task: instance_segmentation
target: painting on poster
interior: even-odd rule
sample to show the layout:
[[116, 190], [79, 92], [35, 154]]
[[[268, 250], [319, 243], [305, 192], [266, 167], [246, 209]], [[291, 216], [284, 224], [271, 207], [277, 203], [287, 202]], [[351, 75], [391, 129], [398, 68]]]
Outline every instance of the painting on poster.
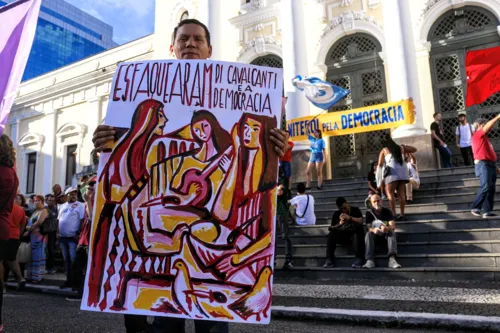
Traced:
[[115, 140], [101, 156], [87, 272], [81, 309], [96, 311], [198, 319], [256, 323], [269, 323], [273, 266], [278, 158], [269, 139], [269, 130], [276, 127], [281, 116], [282, 70], [228, 62], [166, 60], [121, 63], [115, 73], [105, 123], [116, 128]]

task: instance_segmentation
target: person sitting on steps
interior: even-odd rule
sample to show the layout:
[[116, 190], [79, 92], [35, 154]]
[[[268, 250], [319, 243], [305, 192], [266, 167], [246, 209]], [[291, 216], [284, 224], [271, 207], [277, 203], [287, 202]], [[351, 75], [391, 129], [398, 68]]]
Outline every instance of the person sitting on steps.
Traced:
[[314, 197], [305, 193], [306, 191], [306, 187], [304, 183], [298, 183], [297, 186], [297, 196], [290, 200], [291, 207], [290, 208], [292, 217], [295, 221], [297, 225], [305, 226], [308, 225], [315, 225], [316, 221], [316, 217], [314, 211], [314, 206], [315, 204]]
[[326, 254], [327, 258], [323, 268], [329, 268], [334, 267], [335, 250], [337, 244], [346, 245], [352, 242], [355, 253], [356, 259], [352, 266], [354, 268], [362, 268], [364, 261], [365, 243], [364, 239], [365, 235], [365, 230], [363, 224], [363, 218], [361, 210], [357, 207], [350, 206], [346, 199], [342, 197], [336, 199], [336, 203], [338, 210], [333, 214], [331, 226], [329, 228], [330, 232], [328, 236], [327, 246], [327, 250]]
[[376, 267], [374, 260], [375, 256], [375, 243], [378, 241], [387, 240], [389, 262], [387, 267], [396, 269], [402, 266], [396, 261], [397, 249], [396, 223], [391, 210], [382, 206], [382, 201], [379, 195], [375, 194], [370, 197], [371, 205], [372, 208], [366, 212], [366, 223], [369, 227], [369, 231], [365, 237], [365, 241], [366, 251], [365, 255], [366, 263], [362, 268], [370, 269]]

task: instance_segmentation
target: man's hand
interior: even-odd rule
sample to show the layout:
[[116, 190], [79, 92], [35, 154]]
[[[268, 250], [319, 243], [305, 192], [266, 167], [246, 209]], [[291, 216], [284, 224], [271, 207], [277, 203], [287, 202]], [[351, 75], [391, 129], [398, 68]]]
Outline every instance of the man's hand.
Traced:
[[277, 154], [281, 157], [285, 156], [284, 155], [290, 148], [288, 144], [289, 133], [280, 129], [276, 128], [270, 130], [270, 140], [275, 144], [274, 149]]
[[498, 166], [497, 169], [497, 175], [500, 175], [500, 169]]
[[442, 147], [446, 147], [446, 146], [445, 142], [441, 141], [440, 144]]
[[383, 233], [387, 233], [389, 232], [389, 228], [387, 226], [383, 225], [380, 227], [380, 229]]
[[92, 142], [93, 140], [95, 150], [99, 152], [100, 152], [105, 148], [106, 144], [113, 141], [114, 139], [115, 131], [113, 127], [105, 125], [99, 125], [94, 132]]

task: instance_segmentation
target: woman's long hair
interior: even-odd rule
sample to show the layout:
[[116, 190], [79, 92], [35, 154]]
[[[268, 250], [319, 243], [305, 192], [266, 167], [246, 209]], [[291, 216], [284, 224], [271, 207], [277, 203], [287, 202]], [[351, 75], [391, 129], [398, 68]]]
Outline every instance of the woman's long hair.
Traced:
[[401, 151], [401, 147], [393, 140], [390, 134], [387, 134], [385, 139], [386, 143], [385, 145], [391, 154], [392, 156], [396, 161], [398, 163], [403, 166], [403, 156]]
[[10, 167], [10, 168], [14, 167], [16, 158], [15, 150], [14, 149], [12, 140], [7, 135], [3, 134], [0, 138], [0, 165]]
[[[191, 129], [193, 132], [193, 126], [198, 122], [205, 120], [210, 124], [211, 128], [211, 139], [217, 152], [220, 153], [224, 152], [231, 144], [231, 137], [229, 133], [223, 128], [212, 113], [206, 110], [199, 110], [194, 113], [191, 122]], [[192, 133], [194, 140], [201, 146], [204, 142]]]
[[274, 151], [274, 143], [266, 137], [270, 132], [271, 129], [276, 128], [277, 124], [276, 118], [274, 117], [263, 116], [245, 113], [240, 120], [238, 131], [239, 131], [239, 137], [241, 144], [241, 161], [240, 159], [241, 166], [240, 170], [243, 177], [248, 177], [251, 175], [245, 175], [244, 173], [248, 164], [249, 154], [249, 149], [243, 145], [244, 139], [244, 127], [247, 119], [253, 119], [261, 124], [260, 138], [261, 147], [263, 154], [263, 160], [262, 173], [259, 182], [258, 190], [262, 192], [272, 188], [276, 185], [276, 179], [278, 160], [278, 156]]
[[[120, 164], [124, 155], [128, 152], [126, 164], [127, 166], [126, 170], [131, 181], [135, 182], [142, 177], [143, 174], [147, 172], [146, 161], [148, 151], [153, 141], [159, 137], [154, 131], [158, 124], [159, 118], [159, 112], [163, 113], [163, 103], [153, 99], [148, 99], [139, 104], [134, 113], [129, 131], [127, 133], [123, 139], [113, 151], [108, 162], [104, 168], [101, 177], [104, 182], [104, 190], [107, 198], [109, 199], [111, 194], [111, 186], [116, 185], [123, 186], [120, 174]], [[114, 169], [112, 176], [110, 174], [110, 169], [112, 165]]]

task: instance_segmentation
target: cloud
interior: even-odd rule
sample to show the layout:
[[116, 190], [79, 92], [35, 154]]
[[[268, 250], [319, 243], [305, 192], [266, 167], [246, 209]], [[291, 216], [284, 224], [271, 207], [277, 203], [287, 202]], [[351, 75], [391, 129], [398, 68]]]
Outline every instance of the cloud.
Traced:
[[154, 18], [155, 0], [65, 0], [69, 3], [110, 25], [114, 27], [114, 39], [118, 44], [122, 44], [149, 34], [153, 33], [154, 29]]

